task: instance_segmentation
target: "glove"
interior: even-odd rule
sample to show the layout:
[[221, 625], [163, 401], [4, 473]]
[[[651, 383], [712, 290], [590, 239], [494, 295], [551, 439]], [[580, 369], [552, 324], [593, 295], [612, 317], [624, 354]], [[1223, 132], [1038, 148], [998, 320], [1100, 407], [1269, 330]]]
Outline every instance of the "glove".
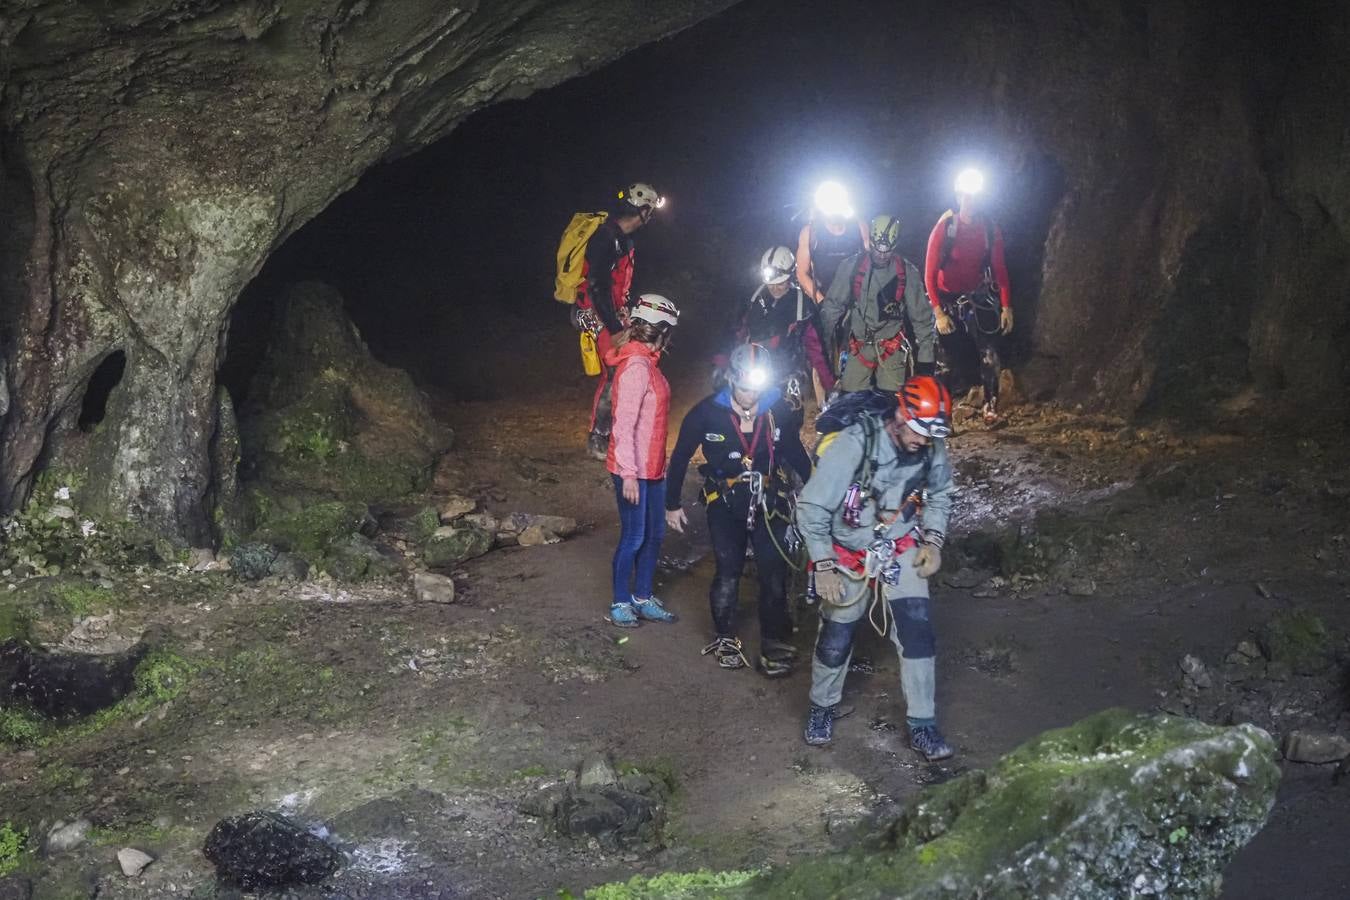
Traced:
[[678, 533], [683, 533], [688, 522], [686, 514], [682, 508], [674, 510], [667, 510], [665, 515], [667, 526]]
[[846, 591], [844, 577], [837, 571], [832, 569], [825, 571], [819, 571], [815, 573], [815, 587], [816, 593], [823, 602], [836, 606], [842, 606]]
[[950, 316], [943, 309], [936, 309], [935, 314], [936, 326], [939, 333], [943, 335], [950, 335], [954, 330], [954, 324]]
[[1011, 307], [1003, 307], [1001, 313], [1000, 328], [1000, 332], [1005, 335], [1012, 332], [1014, 325], [1014, 317]]
[[920, 578], [928, 579], [939, 571], [941, 564], [941, 553], [939, 548], [931, 544], [924, 543], [917, 551], [914, 561], [915, 572]]

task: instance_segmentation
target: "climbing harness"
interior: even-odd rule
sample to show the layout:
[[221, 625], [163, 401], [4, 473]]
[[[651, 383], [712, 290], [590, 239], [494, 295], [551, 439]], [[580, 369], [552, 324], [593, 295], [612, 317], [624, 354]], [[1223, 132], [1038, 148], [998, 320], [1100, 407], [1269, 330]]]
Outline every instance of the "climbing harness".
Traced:
[[748, 667], [749, 663], [743, 652], [741, 641], [737, 638], [718, 637], [702, 649], [701, 655], [713, 654], [721, 667], [731, 669]]
[[[1001, 300], [996, 296], [991, 282], [987, 281], [975, 291], [960, 295], [955, 299], [956, 316], [969, 330], [972, 326], [988, 336], [1001, 332]], [[991, 314], [993, 318], [993, 326], [988, 328], [983, 324]]]

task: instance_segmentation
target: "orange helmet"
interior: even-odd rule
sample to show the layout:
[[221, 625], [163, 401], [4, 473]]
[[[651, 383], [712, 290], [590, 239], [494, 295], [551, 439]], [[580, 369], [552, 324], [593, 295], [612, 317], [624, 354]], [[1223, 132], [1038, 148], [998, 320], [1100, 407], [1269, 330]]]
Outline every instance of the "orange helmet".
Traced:
[[948, 389], [933, 376], [914, 376], [906, 381], [897, 394], [902, 419], [910, 429], [923, 436], [933, 438], [945, 438], [951, 434], [952, 399]]

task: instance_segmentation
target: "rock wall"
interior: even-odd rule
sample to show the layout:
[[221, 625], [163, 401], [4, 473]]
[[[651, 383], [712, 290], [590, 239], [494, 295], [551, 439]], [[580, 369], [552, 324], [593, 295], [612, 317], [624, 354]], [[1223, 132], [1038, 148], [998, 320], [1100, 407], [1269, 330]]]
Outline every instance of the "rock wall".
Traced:
[[[732, 0], [693, 0], [656, 4], [627, 0], [482, 0], [451, 4], [427, 0], [140, 0], [110, 6], [15, 0], [0, 10], [0, 153], [0, 208], [6, 218], [0, 231], [0, 358], [7, 358], [9, 409], [0, 423], [0, 512], [22, 505], [42, 467], [89, 471], [79, 502], [92, 513], [128, 517], [195, 544], [210, 540], [208, 497], [214, 479], [209, 446], [217, 428], [216, 380], [229, 309], [272, 249], [375, 164], [434, 142], [476, 108], [527, 94], [664, 36], [728, 5]], [[77, 421], [86, 386], [98, 365], [116, 351], [125, 352], [126, 367], [99, 425], [82, 432]]]
[[1036, 392], [1119, 412], [1155, 411], [1195, 420], [1217, 409], [1245, 415], [1257, 394], [1275, 400], [1254, 412], [1329, 410], [1344, 423], [1350, 360], [1350, 170], [1343, 164], [1350, 150], [1350, 67], [1334, 64], [1350, 51], [1350, 6], [1307, 0], [1289, 6], [1240, 8], [1182, 0], [1090, 2], [1040, 0], [1009, 5], [960, 2], [907, 27], [924, 36], [921, 70], [942, 73], [949, 86], [932, 133], [973, 137], [972, 146], [998, 147], [996, 168], [1011, 179], [1027, 177], [1037, 160], [1051, 159], [1064, 177], [1043, 250], [1040, 294], [1032, 309], [1027, 380]]

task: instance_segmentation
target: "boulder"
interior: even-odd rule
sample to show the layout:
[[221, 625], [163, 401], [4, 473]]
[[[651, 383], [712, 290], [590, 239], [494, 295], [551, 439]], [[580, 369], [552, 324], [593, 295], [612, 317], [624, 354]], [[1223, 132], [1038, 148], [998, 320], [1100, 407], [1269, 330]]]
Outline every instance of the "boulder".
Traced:
[[1261, 828], [1272, 808], [1280, 773], [1271, 736], [1253, 726], [1214, 727], [1189, 719], [1110, 710], [1031, 740], [986, 771], [973, 772], [928, 790], [903, 811], [880, 819], [871, 834], [850, 851], [801, 860], [764, 874], [720, 873], [721, 877], [667, 892], [658, 879], [628, 881], [628, 895], [655, 898], [903, 897], [907, 900], [978, 897], [1072, 897], [1078, 900], [1112, 900], [1125, 896], [1218, 897], [1223, 867]]
[[486, 554], [493, 546], [493, 535], [477, 526], [465, 523], [440, 527], [427, 542], [424, 548], [424, 558], [427, 566], [431, 568], [449, 568], [467, 560]]
[[441, 525], [441, 515], [434, 507], [424, 506], [403, 520], [399, 524], [402, 531], [413, 542], [420, 543], [428, 539]]
[[255, 541], [242, 544], [235, 548], [230, 556], [230, 568], [239, 578], [249, 581], [257, 581], [271, 574], [273, 565], [278, 557], [278, 550], [269, 544]]
[[525, 547], [541, 546], [547, 544], [558, 543], [563, 539], [550, 531], [545, 530], [543, 526], [535, 524], [528, 527], [519, 533], [517, 540], [518, 546]]
[[612, 762], [607, 755], [596, 754], [583, 760], [578, 769], [577, 783], [580, 788], [589, 788], [611, 786], [619, 783], [619, 777]]
[[81, 818], [69, 823], [57, 821], [49, 831], [45, 845], [47, 855], [54, 855], [68, 852], [84, 844], [87, 839], [92, 826], [89, 820]]
[[345, 581], [355, 581], [394, 574], [399, 570], [399, 563], [385, 555], [373, 541], [361, 534], [351, 534], [329, 546], [323, 565], [333, 577]]
[[1293, 762], [1313, 764], [1321, 764], [1334, 763], [1350, 757], [1350, 740], [1340, 735], [1306, 730], [1294, 730], [1285, 735], [1281, 746], [1281, 750], [1285, 758]]
[[220, 820], [211, 830], [203, 848], [204, 855], [216, 866], [218, 876], [222, 881], [246, 889], [283, 887], [304, 884], [317, 884], [333, 874], [344, 861], [339, 851], [286, 817], [265, 810]]
[[516, 512], [512, 514], [502, 521], [501, 530], [514, 532], [519, 534], [532, 527], [537, 526], [545, 532], [555, 535], [560, 538], [565, 538], [576, 534], [579, 529], [579, 524], [576, 519], [569, 517], [523, 513]]
[[424, 602], [450, 604], [455, 602], [455, 585], [453, 579], [447, 576], [423, 572], [414, 574], [414, 590], [418, 600]]
[[302, 581], [308, 576], [310, 567], [308, 562], [297, 554], [287, 552], [277, 553], [268, 570], [268, 574], [286, 580]]
[[452, 494], [442, 503], [439, 513], [439, 521], [443, 523], [448, 524], [475, 511], [477, 507], [477, 501], [471, 498], [462, 495]]
[[135, 688], [135, 668], [150, 650], [146, 644], [139, 643], [126, 652], [111, 654], [55, 653], [11, 640], [0, 644], [0, 705], [23, 705], [49, 717], [66, 718], [88, 715], [115, 704]]
[[154, 861], [153, 857], [141, 850], [127, 847], [118, 851], [117, 858], [120, 867], [124, 875], [128, 877], [137, 877]]
[[1316, 674], [1326, 669], [1330, 661], [1331, 636], [1322, 620], [1312, 612], [1302, 609], [1295, 609], [1276, 614], [1263, 626], [1258, 637], [1263, 652], [1270, 662], [1286, 665], [1296, 674]]

